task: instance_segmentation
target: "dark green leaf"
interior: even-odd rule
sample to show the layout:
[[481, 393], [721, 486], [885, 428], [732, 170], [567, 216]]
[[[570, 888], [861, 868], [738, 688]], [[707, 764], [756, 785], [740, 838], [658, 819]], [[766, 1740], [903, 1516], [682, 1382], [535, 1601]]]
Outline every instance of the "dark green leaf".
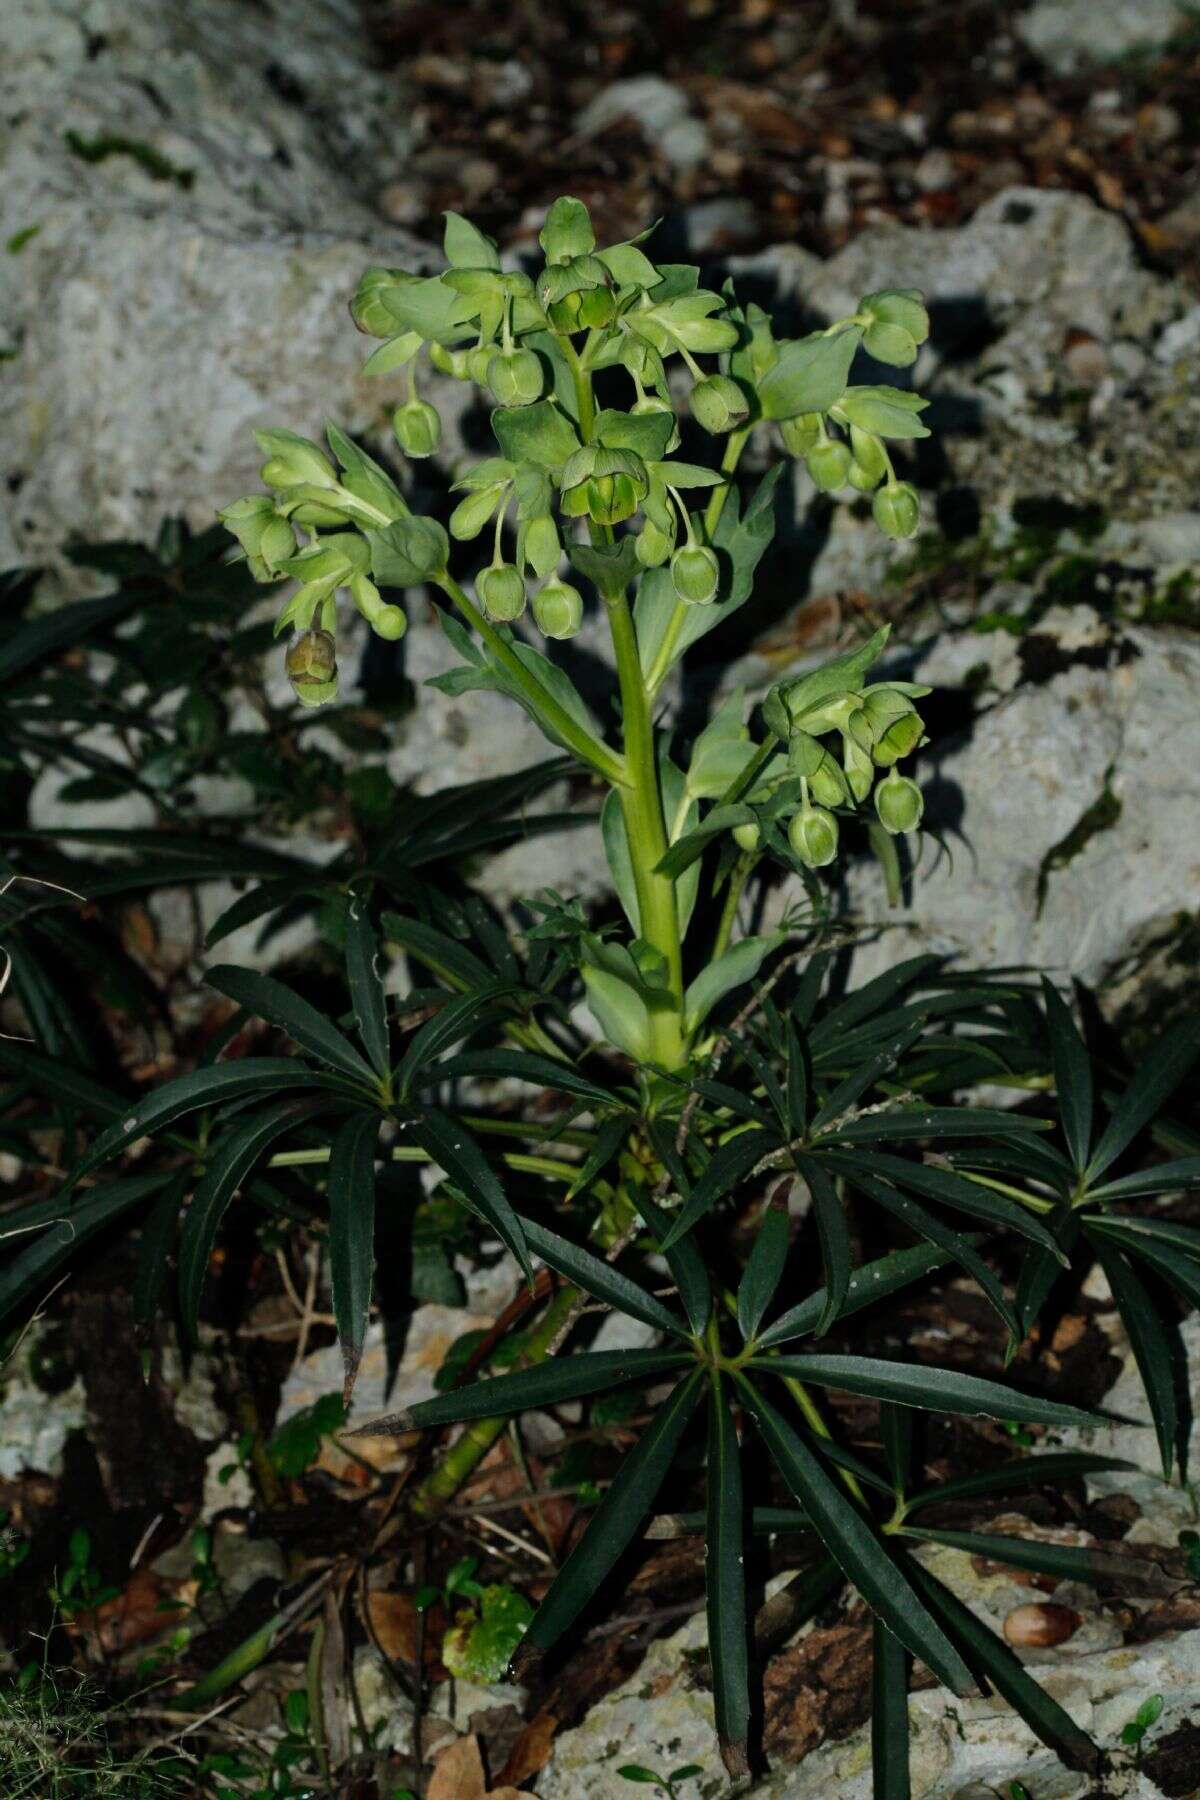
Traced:
[[1018, 1317], [999, 1280], [974, 1247], [971, 1239], [942, 1224], [910, 1197], [860, 1170], [853, 1179], [859, 1189], [926, 1241], [946, 1250], [975, 1280], [1005, 1324], [1015, 1344], [1022, 1336]]
[[525, 1231], [530, 1248], [551, 1267], [570, 1281], [618, 1310], [655, 1328], [684, 1338], [690, 1334], [681, 1319], [635, 1282], [595, 1255], [533, 1221], [526, 1220]]
[[1090, 1191], [1089, 1198], [1097, 1203], [1193, 1187], [1200, 1182], [1200, 1156], [1190, 1156], [1160, 1164], [1116, 1179]]
[[913, 1561], [909, 1562], [910, 1574], [925, 1603], [982, 1674], [1016, 1710], [1042, 1742], [1048, 1745], [1068, 1766], [1099, 1773], [1103, 1760], [1092, 1742], [1063, 1709], [1025, 1669], [1011, 1649], [943, 1585]]
[[[4, 1318], [31, 1299], [43, 1300], [50, 1277], [91, 1237], [162, 1187], [168, 1178], [160, 1172], [148, 1175], [109, 1182], [70, 1205], [60, 1200], [57, 1217], [7, 1260], [0, 1274], [0, 1318]], [[4, 1226], [19, 1244], [19, 1214], [7, 1215]]]
[[1119, 1250], [1098, 1243], [1097, 1252], [1129, 1338], [1147, 1396], [1161, 1456], [1164, 1478], [1171, 1479], [1179, 1426], [1175, 1362], [1170, 1338], [1149, 1294]]
[[1043, 994], [1049, 1033], [1056, 1088], [1064, 1132], [1075, 1169], [1081, 1172], [1086, 1165], [1091, 1138], [1093, 1111], [1093, 1090], [1091, 1068], [1087, 1050], [1070, 1011], [1053, 985], [1043, 976]]
[[480, 1027], [497, 1001], [517, 991], [513, 982], [494, 977], [479, 987], [450, 999], [413, 1035], [397, 1071], [397, 1087], [402, 1097], [409, 1093], [419, 1073], [432, 1064], [442, 1051]]
[[[895, 1252], [861, 1267], [850, 1277], [841, 1316], [846, 1317], [866, 1306], [902, 1290], [953, 1259], [947, 1251], [923, 1244]], [[827, 1291], [823, 1286], [784, 1314], [762, 1334], [759, 1343], [763, 1349], [815, 1332], [829, 1304]]]
[[533, 1651], [545, 1651], [558, 1640], [602, 1587], [615, 1563], [634, 1537], [674, 1461], [684, 1433], [701, 1392], [703, 1373], [697, 1369], [675, 1389], [625, 1460], [592, 1517], [583, 1536], [554, 1581], [529, 1628], [524, 1643]]
[[777, 1147], [779, 1141], [775, 1132], [751, 1129], [736, 1135], [718, 1148], [695, 1185], [683, 1209], [675, 1218], [664, 1249], [678, 1241], [722, 1198], [745, 1178], [758, 1161]]
[[969, 1554], [1052, 1577], [1061, 1581], [1079, 1581], [1093, 1586], [1121, 1581], [1143, 1589], [1151, 1572], [1143, 1560], [1089, 1547], [1065, 1546], [1036, 1540], [978, 1532], [949, 1531], [914, 1527], [902, 1527], [903, 1536], [962, 1550]]
[[626, 1143], [633, 1125], [632, 1115], [617, 1114], [603, 1120], [597, 1130], [595, 1140], [572, 1182], [567, 1194], [567, 1199], [574, 1199], [577, 1195], [586, 1191]]
[[706, 1484], [707, 1496], [707, 1525], [705, 1555], [708, 1632], [717, 1731], [725, 1768], [733, 1780], [748, 1775], [749, 1673], [742, 1482], [739, 1445], [731, 1409], [731, 1396], [715, 1370], [711, 1378]]
[[892, 1402], [882, 1402], [880, 1406], [880, 1430], [884, 1451], [895, 1492], [903, 1496], [907, 1491], [911, 1472], [913, 1435], [912, 1409]]
[[383, 1079], [390, 1069], [389, 1039], [383, 979], [378, 968], [378, 942], [365, 900], [352, 894], [346, 915], [346, 957], [349, 985], [359, 1035], [375, 1073]]
[[1039, 1220], [1017, 1202], [953, 1170], [936, 1164], [913, 1161], [881, 1152], [857, 1150], [849, 1153], [835, 1153], [827, 1159], [830, 1164], [845, 1168], [851, 1179], [856, 1167], [865, 1169], [886, 1179], [901, 1188], [907, 1188], [939, 1201], [955, 1210], [1018, 1233], [1050, 1252], [1061, 1264], [1067, 1261], [1052, 1232]]
[[871, 1735], [873, 1787], [873, 1800], [910, 1800], [908, 1695], [909, 1659], [904, 1645], [876, 1618], [873, 1622], [873, 1657]]
[[770, 1405], [758, 1389], [742, 1376], [740, 1382], [749, 1410], [779, 1470], [843, 1573], [888, 1628], [954, 1692], [969, 1692], [974, 1682], [957, 1651], [920, 1603], [908, 1579], [881, 1542], [871, 1524], [828, 1473], [789, 1422]]
[[324, 1089], [336, 1095], [337, 1089], [327, 1076], [308, 1069], [296, 1059], [263, 1057], [199, 1068], [158, 1088], [124, 1112], [122, 1119], [105, 1131], [70, 1173], [71, 1187], [119, 1151], [198, 1109], [251, 1098], [256, 1095], [288, 1090]]
[[178, 1279], [183, 1326], [192, 1341], [196, 1340], [199, 1304], [211, 1253], [222, 1218], [236, 1191], [272, 1142], [329, 1104], [328, 1099], [297, 1100], [290, 1097], [250, 1116], [221, 1137], [209, 1150], [203, 1175], [197, 1184], [185, 1216], [180, 1239]]
[[1022, 1137], [1045, 1128], [1045, 1122], [1022, 1114], [984, 1108], [964, 1107], [902, 1108], [849, 1121], [823, 1139], [827, 1144], [868, 1143], [890, 1139], [944, 1139], [948, 1137], [994, 1137], [1001, 1134]]
[[1163, 1037], [1145, 1059], [1113, 1113], [1089, 1161], [1086, 1173], [1090, 1183], [1116, 1160], [1175, 1090], [1200, 1052], [1200, 1019], [1190, 1018], [1183, 1021]]
[[843, 1114], [853, 1109], [858, 1101], [918, 1038], [925, 1027], [925, 1019], [919, 1018], [891, 1039], [873, 1056], [836, 1085], [813, 1118], [811, 1132], [819, 1134]]
[[931, 952], [905, 960], [871, 980], [831, 1007], [811, 1029], [810, 1042], [813, 1051], [839, 1043], [849, 1029], [873, 1015], [890, 1012], [897, 997], [918, 983], [922, 977], [938, 967], [942, 959]]
[[769, 1307], [781, 1280], [788, 1253], [790, 1236], [787, 1206], [769, 1205], [762, 1216], [757, 1235], [737, 1289], [737, 1313], [739, 1328], [745, 1341], [752, 1340]]
[[1092, 1474], [1114, 1470], [1134, 1470], [1136, 1465], [1122, 1460], [1084, 1452], [1053, 1452], [1014, 1459], [995, 1468], [981, 1470], [956, 1478], [924, 1491], [909, 1501], [909, 1514], [931, 1505], [939, 1505], [977, 1496], [1036, 1486], [1045, 1483], [1057, 1488], [1060, 1483]]
[[821, 1251], [824, 1275], [826, 1303], [814, 1334], [823, 1337], [845, 1307], [852, 1273], [852, 1248], [843, 1204], [834, 1181], [818, 1159], [797, 1153], [795, 1160], [797, 1169], [809, 1188]]
[[460, 1055], [438, 1065], [435, 1072], [438, 1079], [453, 1079], [466, 1076], [485, 1079], [517, 1078], [545, 1090], [556, 1090], [583, 1098], [609, 1108], [615, 1099], [611, 1092], [578, 1073], [570, 1063], [530, 1052], [499, 1048]]
[[1094, 1428], [1104, 1421], [1096, 1414], [1061, 1403], [1025, 1394], [996, 1381], [930, 1365], [891, 1362], [873, 1357], [786, 1355], [753, 1358], [751, 1365], [755, 1370], [925, 1410], [1020, 1421], [1056, 1427]]
[[[678, 1287], [693, 1333], [698, 1336], [706, 1329], [712, 1308], [712, 1284], [704, 1259], [694, 1238], [689, 1236], [680, 1240], [664, 1253], [671, 1273]], [[635, 1206], [661, 1247], [670, 1227], [671, 1215], [665, 1212], [645, 1190], [635, 1190], [632, 1196]]]
[[419, 920], [388, 912], [383, 915], [383, 927], [387, 939], [398, 943], [442, 979], [464, 988], [479, 987], [492, 980], [493, 971], [468, 948], [457, 940]]
[[344, 1364], [343, 1405], [348, 1407], [359, 1366], [365, 1337], [374, 1272], [375, 1182], [374, 1156], [382, 1120], [378, 1113], [359, 1113], [351, 1116], [340, 1128], [332, 1141], [328, 1180], [330, 1270], [334, 1315]]
[[468, 1205], [488, 1223], [515, 1256], [531, 1282], [533, 1275], [521, 1221], [513, 1210], [498, 1179], [475, 1141], [460, 1122], [438, 1111], [430, 1109], [408, 1119], [403, 1126], [404, 1135], [423, 1149], [462, 1193]]
[[622, 1350], [576, 1353], [534, 1367], [480, 1381], [359, 1426], [356, 1435], [401, 1435], [409, 1431], [522, 1412], [529, 1409], [552, 1407], [629, 1383], [650, 1381], [660, 1374], [683, 1367], [689, 1359], [685, 1353], [648, 1350]]
[[153, 1324], [167, 1279], [170, 1254], [175, 1242], [181, 1209], [188, 1182], [186, 1170], [175, 1177], [150, 1208], [143, 1224], [138, 1247], [138, 1258], [132, 1292], [133, 1316], [136, 1324], [145, 1329]]
[[205, 979], [209, 985], [228, 996], [254, 1016], [261, 1018], [285, 1032], [307, 1053], [324, 1065], [374, 1089], [378, 1084], [371, 1067], [324, 1015], [300, 996], [273, 977], [227, 965], [221, 965], [209, 971]]
[[19, 672], [58, 650], [80, 644], [101, 626], [109, 624], [133, 610], [141, 598], [136, 590], [122, 590], [101, 598], [74, 602], [8, 628], [0, 652], [0, 683], [8, 684]]

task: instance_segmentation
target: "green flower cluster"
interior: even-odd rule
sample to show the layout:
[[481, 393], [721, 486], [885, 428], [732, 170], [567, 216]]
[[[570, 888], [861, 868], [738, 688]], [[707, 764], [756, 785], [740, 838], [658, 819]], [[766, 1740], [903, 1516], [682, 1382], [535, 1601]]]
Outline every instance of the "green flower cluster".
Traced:
[[[430, 277], [378, 266], [365, 272], [350, 307], [357, 328], [382, 341], [364, 366], [371, 375], [404, 374], [407, 394], [391, 415], [397, 444], [407, 458], [428, 458], [442, 441], [439, 411], [417, 391], [416, 370], [423, 355], [439, 373], [486, 390], [499, 452], [460, 474], [448, 537], [435, 522], [414, 518], [389, 475], [332, 426], [326, 451], [286, 430], [258, 432], [266, 493], [240, 499], [221, 513], [261, 581], [295, 578], [300, 584], [278, 625], [323, 638], [288, 660], [301, 698], [316, 704], [336, 693], [335, 601], [342, 591], [385, 639], [402, 636], [406, 617], [379, 589], [414, 585], [445, 573], [451, 540], [466, 542], [492, 528], [492, 555], [475, 582], [480, 610], [492, 625], [512, 625], [532, 596], [533, 618], [546, 637], [570, 638], [582, 624], [583, 596], [561, 573], [564, 556], [589, 573], [581, 548], [631, 543], [630, 577], [663, 568], [677, 603], [704, 608], [729, 597], [729, 578], [712, 533], [742, 444], [755, 426], [776, 426], [784, 450], [802, 460], [819, 489], [871, 492], [877, 524], [891, 537], [910, 537], [917, 527], [917, 495], [895, 475], [885, 440], [926, 437], [920, 397], [890, 386], [849, 386], [849, 370], [859, 348], [888, 365], [910, 365], [929, 329], [920, 295], [901, 289], [866, 296], [855, 314], [798, 340], [777, 340], [762, 308], [739, 306], [729, 283], [721, 293], [701, 288], [695, 267], [653, 263], [638, 239], [599, 249], [586, 207], [563, 197], [550, 208], [540, 239], [545, 264], [537, 275], [502, 268], [497, 245], [460, 215], [447, 214], [444, 272]], [[686, 410], [705, 434], [726, 440], [720, 469], [680, 460], [674, 358], [689, 383]], [[631, 387], [627, 407], [596, 409], [591, 379], [608, 370], [622, 370]], [[708, 490], [704, 513], [689, 511], [688, 494]]]
[[885, 626], [860, 648], [835, 659], [811, 673], [776, 684], [763, 703], [763, 717], [772, 734], [787, 748], [769, 763], [747, 800], [765, 809], [761, 818], [742, 821], [733, 832], [742, 849], [757, 849], [764, 825], [791, 811], [786, 833], [791, 850], [804, 866], [813, 870], [834, 862], [839, 846], [838, 813], [851, 814], [872, 796], [878, 824], [891, 836], [913, 832], [921, 823], [924, 805], [921, 789], [896, 766], [926, 741], [924, 726], [914, 701], [930, 693], [929, 687], [898, 680], [868, 684], [862, 679], [882, 652], [889, 632]]

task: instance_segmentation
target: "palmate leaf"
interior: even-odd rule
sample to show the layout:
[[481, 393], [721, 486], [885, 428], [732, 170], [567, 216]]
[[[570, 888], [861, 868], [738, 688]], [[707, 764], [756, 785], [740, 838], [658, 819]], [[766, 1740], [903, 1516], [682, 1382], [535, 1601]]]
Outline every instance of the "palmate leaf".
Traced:
[[1175, 1352], [1167, 1328], [1144, 1285], [1134, 1273], [1124, 1255], [1116, 1247], [1099, 1243], [1096, 1250], [1129, 1339], [1147, 1397], [1161, 1455], [1164, 1478], [1170, 1480], [1175, 1457], [1179, 1426]]
[[872, 1357], [802, 1355], [755, 1356], [749, 1365], [757, 1372], [795, 1379], [914, 1408], [1059, 1427], [1093, 1428], [1105, 1422], [1099, 1415], [1061, 1403], [1029, 1395], [992, 1380], [929, 1365], [885, 1361]]
[[353, 894], [346, 915], [346, 963], [351, 996], [359, 1036], [376, 1075], [385, 1078], [390, 1070], [389, 1039], [384, 986], [378, 967], [378, 942], [365, 901]]
[[871, 1735], [873, 1800], [910, 1800], [908, 1695], [909, 1657], [904, 1645], [876, 1618], [873, 1622], [873, 1641]]
[[708, 1636], [717, 1729], [724, 1765], [734, 1781], [749, 1775], [748, 1744], [750, 1714], [748, 1632], [744, 1554], [743, 1498], [740, 1451], [725, 1379], [717, 1371], [712, 1372], [708, 1417], [706, 1571]]
[[197, 1184], [185, 1216], [180, 1241], [178, 1281], [183, 1327], [194, 1342], [198, 1336], [198, 1305], [220, 1222], [236, 1191], [274, 1140], [336, 1102], [331, 1096], [323, 1095], [305, 1099], [289, 1097], [242, 1120], [210, 1147], [203, 1176]]
[[358, 1426], [355, 1435], [401, 1435], [411, 1431], [551, 1407], [635, 1382], [648, 1381], [686, 1365], [692, 1359], [683, 1351], [621, 1350], [576, 1353], [538, 1366], [486, 1379]]
[[344, 1365], [343, 1406], [348, 1406], [362, 1356], [374, 1273], [375, 1179], [374, 1161], [382, 1119], [379, 1113], [356, 1113], [340, 1127], [331, 1145], [328, 1180], [330, 1274], [334, 1314]]
[[1091, 1067], [1086, 1047], [1068, 1008], [1052, 984], [1043, 977], [1043, 994], [1050, 1040], [1055, 1082], [1064, 1132], [1075, 1169], [1081, 1172], [1086, 1165], [1090, 1146], [1094, 1103]]
[[703, 1372], [697, 1369], [677, 1386], [624, 1462], [594, 1513], [581, 1540], [553, 1582], [527, 1632], [516, 1662], [549, 1649], [574, 1622], [598, 1591], [641, 1525], [676, 1457], [682, 1439], [702, 1391]]
[[1115, 1109], [1088, 1162], [1086, 1173], [1089, 1185], [1115, 1161], [1171, 1095], [1200, 1053], [1200, 1019], [1186, 1019], [1161, 1038], [1147, 1056]]
[[516, 1257], [531, 1283], [533, 1274], [522, 1223], [508, 1201], [499, 1180], [477, 1144], [460, 1121], [434, 1109], [427, 1109], [402, 1120], [402, 1131], [428, 1154], [461, 1193], [469, 1206], [478, 1213]]
[[526, 1220], [524, 1226], [529, 1247], [552, 1268], [576, 1285], [627, 1315], [674, 1336], [687, 1337], [689, 1333], [682, 1320], [638, 1284], [593, 1254], [534, 1221]]
[[249, 1012], [284, 1031], [309, 1055], [327, 1067], [375, 1091], [378, 1077], [362, 1056], [317, 1008], [273, 977], [222, 964], [208, 972], [205, 981]]
[[294, 1059], [262, 1057], [199, 1068], [158, 1088], [139, 1102], [122, 1108], [122, 1117], [99, 1137], [69, 1174], [68, 1190], [115, 1154], [194, 1111], [280, 1091], [323, 1090], [334, 1098], [349, 1098], [335, 1079], [309, 1069]]
[[[847, 1317], [864, 1307], [904, 1289], [952, 1260], [950, 1254], [941, 1248], [922, 1244], [895, 1252], [862, 1266], [850, 1276], [840, 1316]], [[816, 1332], [829, 1303], [828, 1291], [822, 1287], [791, 1308], [764, 1331], [758, 1341], [761, 1350]]]
[[1008, 1701], [1035, 1733], [1068, 1767], [1099, 1773], [1103, 1760], [1097, 1748], [1066, 1712], [1025, 1669], [1011, 1649], [943, 1585], [914, 1561], [906, 1559], [910, 1576], [926, 1606], [983, 1677]]
[[909, 1580], [881, 1542], [868, 1518], [856, 1507], [785, 1418], [772, 1407], [757, 1387], [743, 1376], [738, 1378], [746, 1407], [784, 1479], [817, 1530], [832, 1558], [885, 1625], [945, 1683], [957, 1693], [969, 1692], [974, 1684], [970, 1671], [942, 1629], [920, 1603]]

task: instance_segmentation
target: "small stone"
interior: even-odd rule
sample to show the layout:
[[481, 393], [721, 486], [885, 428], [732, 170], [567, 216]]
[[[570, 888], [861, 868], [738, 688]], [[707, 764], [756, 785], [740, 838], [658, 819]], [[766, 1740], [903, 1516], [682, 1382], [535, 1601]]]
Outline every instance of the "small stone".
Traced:
[[1003, 1628], [1004, 1637], [1013, 1647], [1028, 1648], [1052, 1647], [1063, 1643], [1073, 1636], [1083, 1622], [1082, 1616], [1070, 1608], [1048, 1602], [1023, 1604], [1013, 1609], [1004, 1619]]
[[957, 178], [957, 166], [951, 153], [943, 148], [934, 147], [924, 153], [915, 166], [912, 179], [920, 192], [929, 193], [947, 190], [953, 186]]

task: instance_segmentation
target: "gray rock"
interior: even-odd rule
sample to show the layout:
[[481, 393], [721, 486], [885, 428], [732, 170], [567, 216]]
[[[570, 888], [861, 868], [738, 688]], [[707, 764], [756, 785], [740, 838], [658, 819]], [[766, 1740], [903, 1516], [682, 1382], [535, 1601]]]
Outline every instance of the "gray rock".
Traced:
[[1189, 23], [1189, 8], [1175, 0], [1111, 0], [1098, 5], [1092, 0], [1040, 0], [1017, 20], [1018, 31], [1030, 48], [1059, 73], [1070, 73], [1084, 65], [1116, 61], [1134, 52], [1160, 49]]
[[581, 112], [575, 126], [579, 136], [585, 138], [599, 135], [620, 119], [629, 118], [637, 123], [648, 140], [676, 170], [687, 171], [701, 164], [709, 150], [709, 137], [703, 122], [692, 115], [686, 93], [658, 75], [646, 74], [621, 79], [601, 89]]
[[347, 324], [346, 301], [367, 262], [414, 263], [420, 246], [381, 222], [374, 197], [402, 168], [409, 133], [403, 90], [371, 68], [357, 0], [315, 0], [300, 10], [222, 0], [89, 0], [0, 0], [0, 29], [7, 49], [0, 81], [0, 157], [5, 165], [5, 233], [18, 247], [0, 257], [0, 319], [13, 355], [0, 394], [0, 457], [14, 536], [26, 559], [52, 560], [68, 533], [152, 535], [160, 516], [175, 511], [208, 523], [216, 506], [257, 484], [252, 427], [279, 422], [311, 433], [331, 413], [354, 431], [378, 427], [386, 404], [382, 384], [359, 378], [365, 343]]

